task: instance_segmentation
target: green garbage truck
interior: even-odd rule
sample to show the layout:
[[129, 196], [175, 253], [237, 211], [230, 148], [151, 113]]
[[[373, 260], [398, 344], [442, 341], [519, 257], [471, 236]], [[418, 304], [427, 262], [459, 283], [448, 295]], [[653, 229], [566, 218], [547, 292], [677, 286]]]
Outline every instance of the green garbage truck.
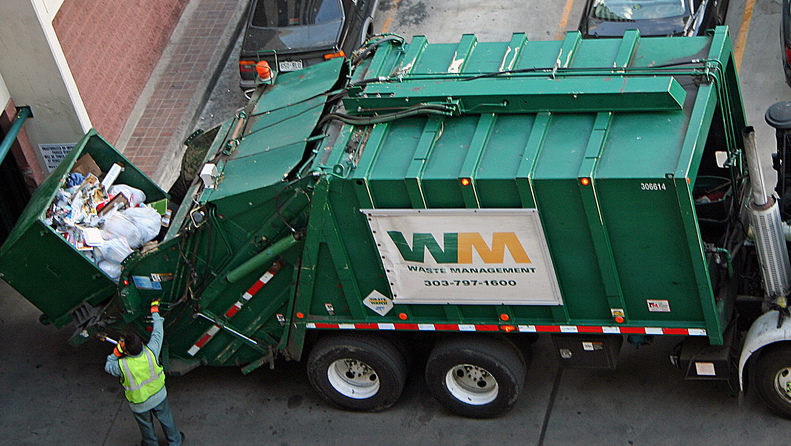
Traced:
[[[398, 401], [416, 348], [426, 349], [425, 376], [429, 390], [450, 412], [485, 419], [510, 410], [524, 388], [532, 340], [549, 335], [563, 367], [615, 368], [623, 341], [640, 346], [661, 335], [679, 339], [672, 357], [686, 379], [727, 380], [737, 389], [755, 388], [774, 411], [791, 418], [791, 330], [785, 298], [791, 291], [791, 271], [785, 238], [791, 213], [785, 194], [789, 181], [784, 137], [773, 160], [779, 183], [774, 193], [765, 187], [751, 129], [747, 126], [728, 30], [721, 26], [704, 37], [644, 38], [630, 30], [622, 38], [584, 40], [575, 32], [558, 41], [530, 41], [521, 33], [506, 42], [480, 42], [471, 34], [454, 43], [431, 44], [423, 37], [376, 36], [348, 60], [337, 59], [261, 81], [248, 105], [225, 123], [190, 139], [177, 194], [167, 195], [95, 132], [91, 130], [38, 191], [0, 252], [1, 277], [42, 311], [41, 322], [76, 326], [73, 343], [132, 330], [147, 336], [149, 304], [158, 300], [168, 334], [161, 358], [168, 373], [183, 374], [199, 366], [239, 366], [244, 374], [280, 359], [307, 361], [308, 380], [323, 397], [343, 409], [381, 411]], [[112, 215], [134, 204], [117, 205], [94, 184], [116, 171], [113, 181], [142, 191], [168, 224], [149, 242], [132, 245], [114, 273], [104, 265], [106, 245], [125, 237], [107, 237], [107, 218], [88, 210], [88, 226], [58, 212], [74, 212], [74, 199], [63, 194], [83, 187], [73, 175], [87, 153], [98, 169], [93, 185]], [[791, 125], [791, 108], [779, 103], [766, 114], [781, 136]]]

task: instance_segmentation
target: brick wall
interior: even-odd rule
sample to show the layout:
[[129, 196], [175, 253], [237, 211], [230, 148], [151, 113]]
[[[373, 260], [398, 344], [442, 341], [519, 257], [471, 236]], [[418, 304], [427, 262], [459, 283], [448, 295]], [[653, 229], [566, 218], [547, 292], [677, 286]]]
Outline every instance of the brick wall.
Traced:
[[93, 125], [109, 142], [115, 143], [164, 49], [186, 5], [189, 0], [105, 0], [99, 1], [65, 0], [53, 21], [53, 25]]

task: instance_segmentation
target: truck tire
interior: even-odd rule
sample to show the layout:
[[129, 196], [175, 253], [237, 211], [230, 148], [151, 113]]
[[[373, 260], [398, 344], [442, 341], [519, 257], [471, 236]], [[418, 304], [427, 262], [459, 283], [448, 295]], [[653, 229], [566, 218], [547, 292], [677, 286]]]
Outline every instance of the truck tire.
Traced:
[[768, 351], [762, 352], [755, 365], [755, 378], [757, 391], [761, 398], [772, 411], [785, 418], [791, 419], [791, 346], [785, 345], [770, 348]]
[[378, 412], [390, 407], [400, 398], [407, 375], [407, 363], [402, 353], [390, 342], [376, 335], [355, 334], [330, 335], [320, 339], [311, 351], [307, 365], [307, 373], [312, 386], [328, 401], [344, 409], [357, 411]]
[[465, 337], [459, 336], [440, 341], [431, 353], [426, 366], [426, 380], [428, 388], [437, 400], [451, 412], [471, 418], [492, 418], [508, 412], [516, 403], [523, 387], [526, 373], [526, 362], [517, 348], [510, 342], [492, 337]]

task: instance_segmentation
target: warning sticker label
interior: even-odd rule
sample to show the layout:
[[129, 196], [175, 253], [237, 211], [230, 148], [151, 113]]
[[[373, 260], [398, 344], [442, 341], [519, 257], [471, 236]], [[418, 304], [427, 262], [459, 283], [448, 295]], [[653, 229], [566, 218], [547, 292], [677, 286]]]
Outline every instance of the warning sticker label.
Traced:
[[651, 312], [671, 312], [669, 302], [668, 300], [647, 300], [648, 310]]

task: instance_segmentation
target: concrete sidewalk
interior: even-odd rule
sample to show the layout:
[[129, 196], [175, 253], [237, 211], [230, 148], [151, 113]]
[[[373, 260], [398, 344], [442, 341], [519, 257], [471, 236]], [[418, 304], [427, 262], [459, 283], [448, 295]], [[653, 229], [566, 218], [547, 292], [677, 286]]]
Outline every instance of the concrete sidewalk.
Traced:
[[193, 131], [198, 117], [220, 75], [225, 62], [231, 54], [237, 38], [243, 27], [249, 0], [191, 0], [185, 9], [173, 34], [121, 134], [117, 146], [133, 163], [166, 190], [177, 176], [184, 148], [182, 142]]

